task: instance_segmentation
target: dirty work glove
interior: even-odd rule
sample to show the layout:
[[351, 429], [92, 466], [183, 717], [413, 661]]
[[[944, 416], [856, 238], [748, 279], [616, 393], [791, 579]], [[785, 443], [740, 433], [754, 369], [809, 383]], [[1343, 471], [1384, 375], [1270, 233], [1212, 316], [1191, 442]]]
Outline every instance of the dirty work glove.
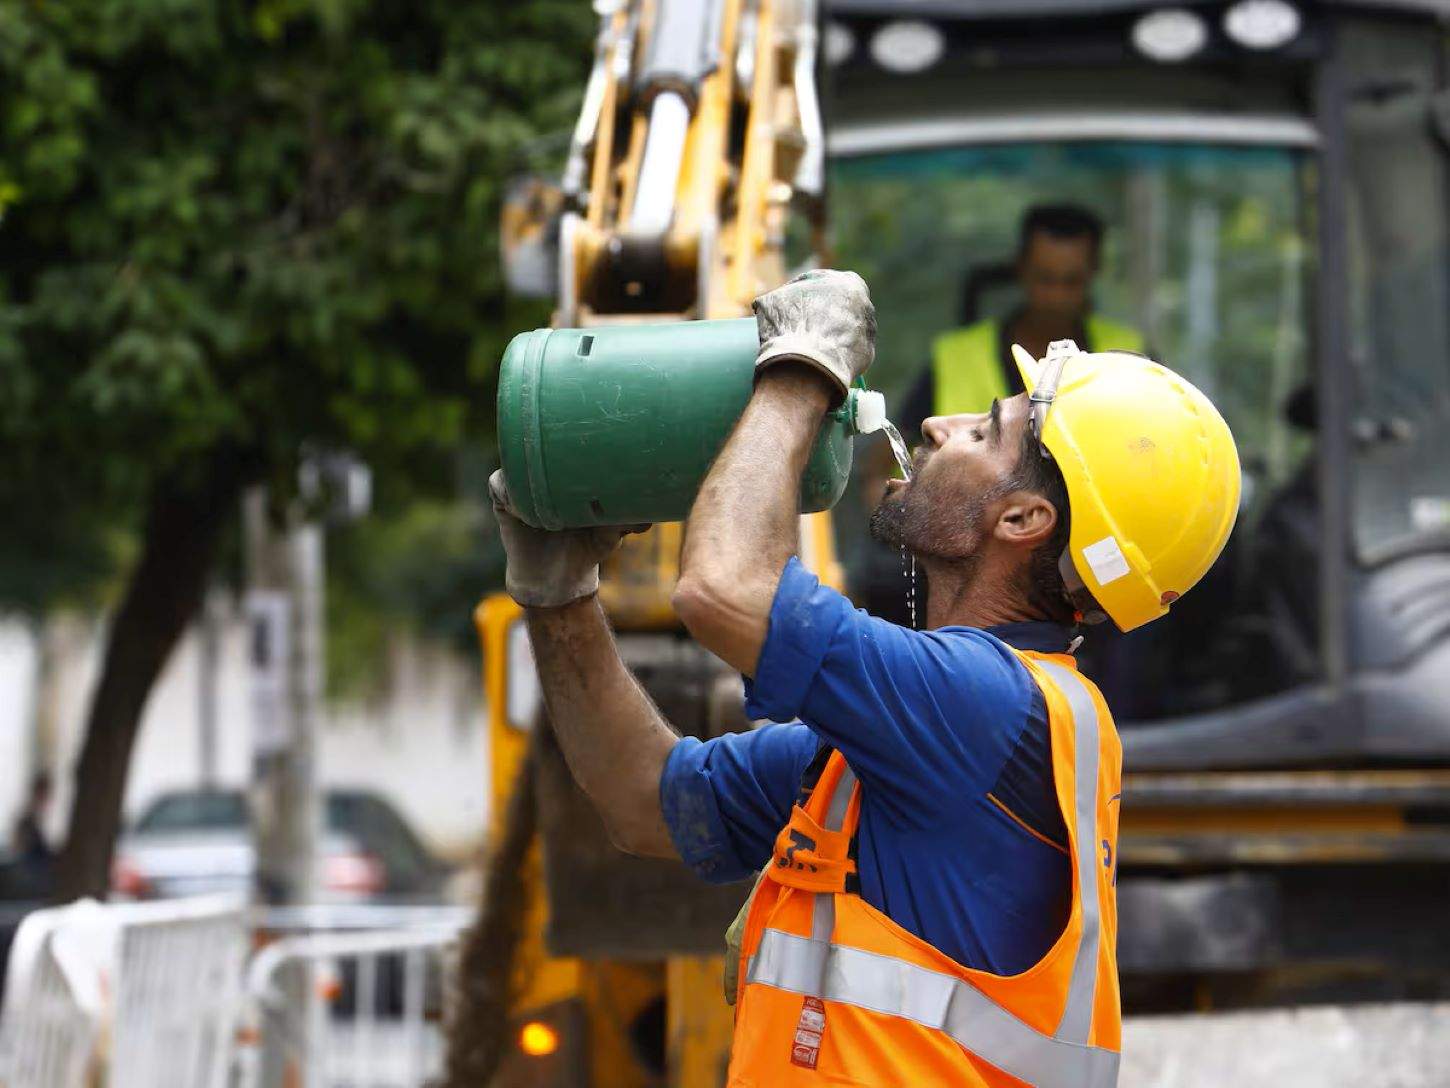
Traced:
[[876, 325], [875, 311], [865, 282], [854, 271], [812, 270], [753, 300], [760, 345], [756, 363], [756, 377], [774, 363], [789, 361], [809, 363], [831, 379], [837, 388], [837, 403], [844, 398], [853, 380], [864, 374], [874, 360]]
[[519, 519], [512, 510], [502, 470], [497, 470], [490, 477], [489, 488], [507, 560], [506, 590], [515, 601], [527, 607], [555, 607], [592, 595], [599, 589], [599, 562], [614, 550], [624, 535], [645, 530], [649, 526], [601, 527], [554, 531], [535, 528]]

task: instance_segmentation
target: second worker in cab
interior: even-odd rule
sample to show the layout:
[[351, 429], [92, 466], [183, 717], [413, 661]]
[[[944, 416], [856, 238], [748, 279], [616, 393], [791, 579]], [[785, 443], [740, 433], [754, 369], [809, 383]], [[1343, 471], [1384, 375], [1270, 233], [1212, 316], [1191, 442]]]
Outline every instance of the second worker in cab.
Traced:
[[1009, 347], [1018, 343], [1036, 358], [1042, 358], [1052, 341], [1071, 339], [1087, 352], [1144, 351], [1144, 338], [1137, 329], [1108, 320], [1092, 312], [1091, 287], [1100, 265], [1104, 226], [1097, 216], [1079, 205], [1036, 205], [1023, 214], [1014, 269], [1021, 300], [1019, 306], [1002, 317], [989, 317], [939, 335], [933, 343], [932, 360], [908, 397], [897, 424], [906, 432], [915, 434], [924, 418], [984, 410], [994, 399], [1003, 400], [1024, 390]]

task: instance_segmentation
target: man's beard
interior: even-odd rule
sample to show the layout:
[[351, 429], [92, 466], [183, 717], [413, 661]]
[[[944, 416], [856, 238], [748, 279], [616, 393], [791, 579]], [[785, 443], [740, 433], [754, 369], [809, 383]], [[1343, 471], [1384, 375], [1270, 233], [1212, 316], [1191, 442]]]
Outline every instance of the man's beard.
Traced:
[[895, 496], [888, 493], [871, 513], [868, 526], [871, 537], [882, 544], [895, 547], [911, 548], [914, 541], [920, 537], [923, 527], [914, 505], [907, 502], [909, 491], [908, 487]]
[[874, 540], [893, 547], [901, 547], [920, 559], [959, 564], [976, 560], [982, 539], [981, 527], [984, 514], [985, 496], [973, 498], [946, 518], [926, 493], [919, 494], [913, 484], [909, 483], [894, 494], [888, 493], [873, 512], [869, 522], [869, 531]]

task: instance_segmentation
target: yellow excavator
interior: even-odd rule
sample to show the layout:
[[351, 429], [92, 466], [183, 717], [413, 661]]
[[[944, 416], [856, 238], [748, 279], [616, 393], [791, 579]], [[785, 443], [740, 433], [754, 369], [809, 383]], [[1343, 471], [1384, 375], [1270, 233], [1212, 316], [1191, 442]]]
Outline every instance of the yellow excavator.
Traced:
[[[523, 181], [503, 211], [506, 262], [515, 290], [555, 297], [557, 328], [749, 316], [752, 298], [784, 281], [787, 231], [801, 230], [820, 247], [825, 141], [816, 88], [819, 13], [814, 0], [627, 0], [594, 5], [601, 15], [593, 64], [560, 185]], [[478, 607], [491, 747], [492, 851], [487, 908], [465, 954], [463, 1010], [452, 1044], [455, 1081], [491, 1072], [495, 1085], [626, 1086], [717, 1083], [728, 1052], [731, 1016], [721, 997], [720, 941], [745, 889], [701, 889], [681, 865], [626, 858], [613, 849], [550, 742], [519, 607], [497, 594]], [[741, 717], [739, 679], [686, 640], [670, 606], [683, 527], [666, 523], [629, 539], [605, 567], [600, 592], [626, 658], [676, 725], [704, 736], [749, 726]], [[826, 582], [842, 586], [830, 515], [802, 517], [802, 557]]]

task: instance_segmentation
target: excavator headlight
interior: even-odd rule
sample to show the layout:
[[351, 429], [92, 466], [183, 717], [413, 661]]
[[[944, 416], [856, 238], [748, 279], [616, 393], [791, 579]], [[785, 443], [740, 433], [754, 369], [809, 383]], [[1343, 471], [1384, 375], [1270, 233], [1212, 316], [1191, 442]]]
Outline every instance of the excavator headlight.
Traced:
[[1177, 63], [1188, 59], [1202, 50], [1208, 39], [1207, 28], [1202, 18], [1194, 12], [1179, 8], [1169, 8], [1155, 11], [1145, 15], [1134, 24], [1131, 35], [1135, 48], [1149, 59], [1164, 63]]
[[936, 63], [944, 53], [945, 43], [942, 31], [932, 23], [916, 20], [902, 20], [888, 23], [875, 34], [870, 45], [871, 55], [882, 68], [901, 74], [909, 74], [922, 71]]
[[1241, 0], [1226, 11], [1223, 23], [1224, 31], [1232, 40], [1249, 49], [1268, 50], [1283, 46], [1297, 36], [1301, 27], [1301, 17], [1297, 9], [1284, 0]]

